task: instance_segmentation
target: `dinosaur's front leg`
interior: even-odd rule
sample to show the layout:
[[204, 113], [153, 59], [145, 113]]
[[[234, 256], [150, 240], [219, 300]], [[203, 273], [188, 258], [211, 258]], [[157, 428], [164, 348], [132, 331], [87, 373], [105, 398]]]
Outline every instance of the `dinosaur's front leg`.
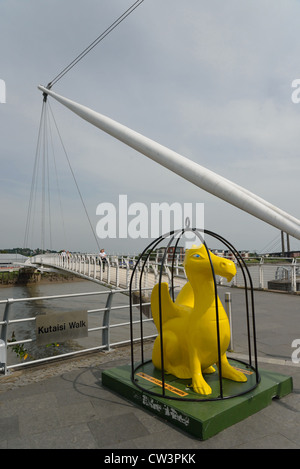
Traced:
[[196, 349], [192, 348], [190, 351], [190, 366], [192, 374], [192, 384], [193, 390], [197, 393], [204, 395], [208, 395], [212, 393], [211, 387], [208, 385], [203, 376], [202, 372], [200, 359], [199, 357]]

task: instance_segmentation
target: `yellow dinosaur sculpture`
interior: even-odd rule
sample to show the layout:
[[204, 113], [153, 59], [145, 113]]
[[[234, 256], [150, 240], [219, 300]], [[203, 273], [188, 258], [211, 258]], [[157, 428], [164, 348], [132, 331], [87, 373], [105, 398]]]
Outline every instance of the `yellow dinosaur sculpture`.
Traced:
[[[209, 259], [205, 245], [195, 246], [186, 251], [184, 265], [188, 281], [178, 295], [174, 303], [170, 297], [168, 283], [161, 283], [161, 302], [163, 333], [164, 363], [165, 371], [181, 379], [192, 379], [192, 386], [195, 392], [205, 395], [211, 394], [212, 390], [203, 377], [203, 373], [211, 373], [216, 372], [212, 365], [218, 365], [218, 349], [214, 282]], [[221, 302], [218, 297], [218, 303], [221, 367], [222, 377], [239, 382], [246, 382], [247, 378], [243, 373], [233, 368], [227, 360], [226, 353], [230, 339], [230, 328], [227, 316]], [[153, 318], [159, 334], [155, 341], [152, 354], [152, 362], [156, 368], [161, 369], [161, 352], [159, 306], [159, 283], [153, 287], [151, 298], [151, 305]], [[209, 252], [212, 262], [215, 274], [226, 277], [229, 282], [236, 273], [236, 267], [232, 261], [217, 256]]]

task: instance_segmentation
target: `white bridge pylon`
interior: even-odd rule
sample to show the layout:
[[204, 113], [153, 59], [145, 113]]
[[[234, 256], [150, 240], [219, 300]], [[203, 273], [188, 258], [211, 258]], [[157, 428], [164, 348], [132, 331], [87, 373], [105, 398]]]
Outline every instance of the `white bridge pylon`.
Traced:
[[204, 190], [248, 213], [278, 229], [300, 240], [300, 220], [275, 206], [242, 187], [198, 164], [125, 126], [105, 116], [71, 100], [55, 93], [51, 90], [42, 86], [37, 87], [44, 93], [52, 97], [83, 119], [105, 132], [165, 167]]

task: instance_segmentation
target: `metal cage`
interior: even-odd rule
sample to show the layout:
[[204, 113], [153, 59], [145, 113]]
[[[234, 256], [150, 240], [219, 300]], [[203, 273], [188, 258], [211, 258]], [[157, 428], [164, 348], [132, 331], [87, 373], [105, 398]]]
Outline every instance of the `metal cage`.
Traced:
[[[215, 233], [207, 230], [187, 227], [180, 230], [173, 231], [161, 236], [150, 243], [139, 256], [132, 273], [130, 281], [130, 323], [131, 345], [131, 379], [135, 386], [151, 395], [176, 400], [192, 401], [202, 402], [228, 399], [248, 393], [257, 387], [260, 381], [260, 376], [258, 371], [257, 360], [256, 334], [253, 286], [251, 276], [244, 260], [240, 254], [226, 239]], [[138, 372], [143, 369], [146, 364], [152, 362], [152, 360], [145, 361], [144, 354], [144, 340], [142, 314], [142, 283], [146, 264], [152, 253], [166, 240], [168, 241], [166, 246], [160, 263], [159, 278], [159, 293], [160, 291], [163, 271], [169, 248], [175, 240], [175, 245], [173, 251], [171, 265], [171, 285], [169, 285], [170, 293], [174, 302], [174, 270], [175, 254], [178, 244], [186, 232], [192, 232], [205, 247], [209, 258], [214, 284], [216, 323], [216, 332], [218, 348], [218, 358], [219, 366], [218, 375], [219, 391], [217, 396], [212, 397], [199, 395], [191, 397], [170, 396], [166, 394], [166, 373], [164, 369], [163, 336], [163, 329], [160, 292], [159, 295], [160, 329], [161, 353], [161, 370], [156, 370], [161, 373], [160, 388], [159, 392], [147, 389], [141, 382], [137, 375]], [[219, 321], [218, 300], [218, 288], [215, 274], [209, 250], [204, 239], [208, 236], [215, 239], [222, 243], [232, 254], [241, 271], [244, 282], [244, 295], [246, 319], [248, 356], [248, 361], [244, 361], [234, 358], [230, 358], [230, 360], [246, 367], [254, 377], [249, 385], [245, 387], [241, 386], [241, 391], [225, 394], [221, 366]], [[140, 315], [140, 330], [141, 340], [139, 344], [134, 347], [133, 332], [133, 307], [139, 307]], [[140, 300], [139, 305], [132, 303], [132, 286], [134, 277], [137, 272], [137, 268], [139, 272], [139, 296]], [[135, 361], [137, 351], [139, 355], [138, 361]]]

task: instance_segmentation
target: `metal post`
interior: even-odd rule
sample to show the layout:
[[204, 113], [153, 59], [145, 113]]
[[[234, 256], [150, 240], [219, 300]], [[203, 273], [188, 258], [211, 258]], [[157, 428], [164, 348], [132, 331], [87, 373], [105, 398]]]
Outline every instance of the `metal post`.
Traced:
[[259, 268], [259, 288], [262, 289], [264, 288], [264, 258], [262, 258], [260, 259]]
[[291, 291], [294, 293], [298, 292], [297, 291], [297, 284], [296, 265], [296, 259], [293, 259], [292, 267], [291, 278]]
[[288, 233], [286, 234], [287, 246], [287, 251], [289, 254], [290, 250], [290, 238]]
[[116, 258], [116, 276], [115, 280], [116, 284], [116, 287], [119, 287], [120, 280], [119, 267], [119, 260], [117, 256]]
[[91, 274], [91, 259], [89, 255], [87, 259], [88, 259], [88, 275], [90, 278]]
[[126, 271], [126, 288], [129, 288], [130, 278], [130, 258], [126, 258], [128, 259], [125, 259]]
[[107, 270], [107, 283], [110, 284], [111, 282], [111, 268], [110, 261], [109, 257], [106, 258]]
[[105, 310], [103, 318], [103, 327], [105, 327], [102, 332], [102, 345], [106, 345], [106, 349], [110, 352], [110, 315], [111, 307], [113, 296], [113, 291], [111, 291], [108, 295], [107, 301], [106, 303]]
[[4, 340], [0, 339], [0, 373], [6, 374], [7, 368], [7, 346]]
[[232, 325], [232, 318], [231, 307], [232, 303], [231, 298], [231, 294], [230, 292], [226, 292], [225, 295], [225, 302], [226, 312], [229, 320], [230, 328], [230, 342], [228, 348], [228, 350], [233, 351], [233, 344]]
[[7, 375], [7, 339], [8, 329], [10, 310], [11, 304], [12, 304], [14, 300], [10, 298], [11, 299], [7, 299], [7, 301], [3, 317], [3, 322], [5, 322], [6, 323], [2, 325], [1, 335], [0, 346], [0, 369], [4, 370], [3, 371], [3, 374]]
[[93, 278], [96, 279], [96, 275], [97, 271], [96, 269], [97, 265], [97, 261], [96, 256], [93, 256], [94, 267], [93, 274]]
[[284, 233], [285, 232], [281, 231], [281, 238], [282, 252], [282, 256], [286, 255], [285, 254], [285, 248], [284, 237]]

